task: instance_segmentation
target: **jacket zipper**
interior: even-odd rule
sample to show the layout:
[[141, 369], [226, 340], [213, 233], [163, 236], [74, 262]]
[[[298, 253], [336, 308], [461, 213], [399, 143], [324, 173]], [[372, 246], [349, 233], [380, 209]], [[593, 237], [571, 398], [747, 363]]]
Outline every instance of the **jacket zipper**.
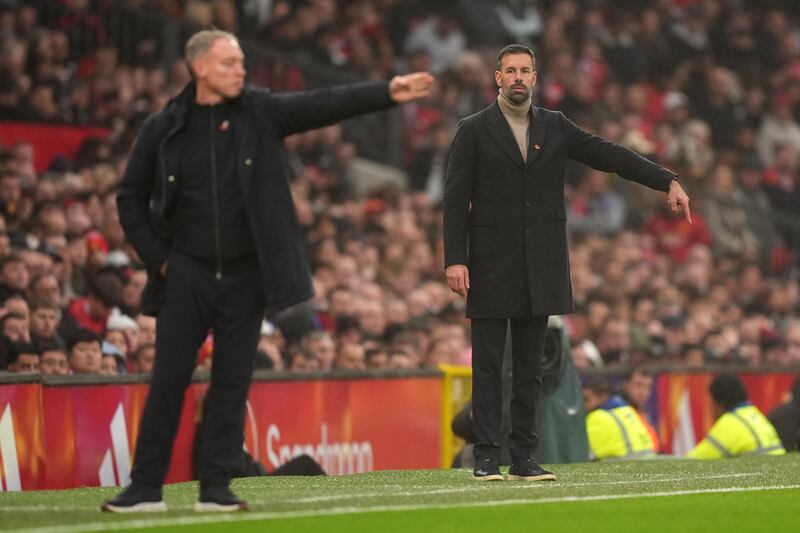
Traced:
[[219, 201], [216, 160], [215, 131], [215, 109], [212, 104], [211, 108], [210, 133], [211, 145], [211, 165], [212, 187], [213, 214], [214, 218], [214, 231], [216, 258], [216, 271], [215, 276], [217, 280], [222, 279], [221, 250], [221, 241], [219, 223]]

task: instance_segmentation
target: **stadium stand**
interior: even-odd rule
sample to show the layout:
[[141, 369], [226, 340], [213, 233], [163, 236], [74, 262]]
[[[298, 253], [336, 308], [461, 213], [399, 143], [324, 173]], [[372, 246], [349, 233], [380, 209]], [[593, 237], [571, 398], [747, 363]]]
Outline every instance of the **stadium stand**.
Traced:
[[[482, 108], [497, 95], [492, 76], [496, 49], [513, 40], [534, 46], [540, 75], [534, 102], [561, 111], [585, 128], [628, 146], [678, 172], [693, 199], [693, 226], [667, 212], [659, 197], [577, 164], [568, 169], [567, 205], [571, 238], [571, 272], [578, 311], [565, 319], [578, 368], [719, 364], [800, 366], [800, 344], [796, 343], [800, 306], [800, 158], [800, 17], [794, 2], [749, 2], [517, 0], [383, 1], [153, 0], [0, 1], [0, 289], [2, 314], [31, 314], [21, 303], [48, 299], [60, 306], [58, 336], [63, 342], [86, 324], [125, 353], [121, 371], [142, 369], [140, 345], [151, 344], [138, 311], [144, 275], [119, 226], [114, 190], [131, 143], [146, 115], [163, 106], [190, 78], [180, 57], [183, 40], [196, 28], [214, 26], [242, 34], [251, 82], [281, 91], [429, 68], [440, 76], [438, 90], [427, 102], [286, 139], [286, 162], [293, 176], [291, 188], [312, 261], [316, 296], [311, 302], [270, 318], [262, 331], [259, 365], [283, 373], [295, 368], [365, 367], [386, 368], [394, 360], [410, 366], [469, 363], [469, 338], [462, 303], [443, 282], [440, 203], [449, 143], [459, 119]], [[309, 340], [316, 330], [328, 331], [335, 346]], [[376, 349], [389, 357], [370, 358]]]

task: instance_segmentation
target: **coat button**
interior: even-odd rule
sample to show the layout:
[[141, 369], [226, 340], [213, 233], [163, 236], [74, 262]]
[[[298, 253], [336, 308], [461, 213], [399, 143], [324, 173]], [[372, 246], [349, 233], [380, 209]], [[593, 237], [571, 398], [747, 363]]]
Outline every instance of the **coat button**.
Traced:
[[169, 175], [168, 177], [168, 181], [171, 183], [175, 181], [176, 177], [173, 175]]
[[532, 231], [530, 229], [526, 229], [525, 231], [525, 235], [529, 235], [528, 236], [532, 235]]
[[250, 166], [252, 164], [252, 160], [249, 158], [248, 158], [244, 161], [246, 166]]
[[532, 207], [532, 203], [527, 201], [525, 203], [525, 207], [529, 208]]

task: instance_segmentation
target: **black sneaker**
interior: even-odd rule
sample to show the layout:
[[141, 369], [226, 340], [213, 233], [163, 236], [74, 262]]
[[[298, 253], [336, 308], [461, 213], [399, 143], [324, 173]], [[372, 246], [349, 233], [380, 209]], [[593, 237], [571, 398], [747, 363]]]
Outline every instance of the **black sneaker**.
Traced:
[[158, 488], [144, 487], [131, 485], [118, 495], [104, 502], [101, 506], [101, 511], [120, 513], [159, 512], [163, 512], [168, 509], [162, 497], [162, 490]]
[[201, 487], [200, 496], [193, 509], [198, 512], [231, 512], [249, 509], [247, 503], [235, 496], [228, 486], [222, 485], [221, 486], [205, 487]]
[[476, 464], [473, 470], [473, 479], [477, 481], [502, 481], [504, 478], [499, 468], [497, 461], [490, 459], [483, 459], [476, 462]]
[[539, 481], [556, 481], [556, 476], [551, 472], [544, 469], [531, 459], [527, 459], [513, 463], [509, 470], [508, 475], [508, 480]]

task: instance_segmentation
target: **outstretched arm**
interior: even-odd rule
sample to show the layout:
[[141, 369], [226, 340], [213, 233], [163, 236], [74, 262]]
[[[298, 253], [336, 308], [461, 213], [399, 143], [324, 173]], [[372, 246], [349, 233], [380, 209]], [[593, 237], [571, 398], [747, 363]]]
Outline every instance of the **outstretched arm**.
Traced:
[[675, 178], [675, 174], [667, 169], [641, 156], [632, 150], [585, 131], [563, 115], [561, 116], [569, 157], [598, 170], [615, 173], [625, 179], [637, 182], [650, 188], [668, 193], [668, 203], [674, 213], [682, 212], [691, 224], [691, 218], [688, 196]]
[[404, 103], [425, 97], [430, 93], [434, 80], [430, 74], [423, 72], [400, 76], [396, 76], [389, 82], [364, 82], [309, 91], [271, 95], [272, 105], [270, 118], [275, 122], [278, 133], [282, 137], [296, 133], [330, 125], [351, 117], [388, 108], [398, 103]]

